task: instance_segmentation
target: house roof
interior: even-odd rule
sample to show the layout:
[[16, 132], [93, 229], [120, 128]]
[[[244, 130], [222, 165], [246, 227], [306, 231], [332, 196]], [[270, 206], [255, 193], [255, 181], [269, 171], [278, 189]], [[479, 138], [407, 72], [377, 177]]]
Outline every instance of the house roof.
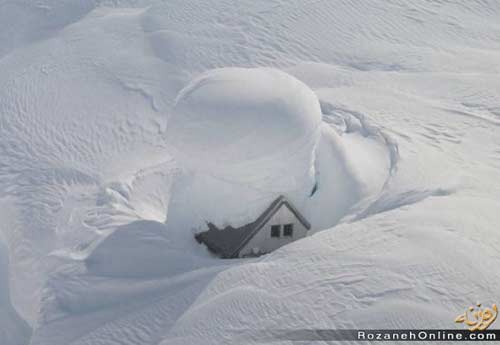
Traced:
[[224, 258], [232, 258], [237, 257], [240, 251], [250, 240], [282, 206], [286, 206], [304, 226], [308, 231], [311, 225], [300, 213], [284, 196], [280, 196], [272, 202], [268, 208], [253, 222], [249, 223], [238, 228], [230, 226], [220, 229], [212, 223], [208, 223], [208, 230], [195, 235], [196, 240], [200, 243], [203, 243], [213, 252]]

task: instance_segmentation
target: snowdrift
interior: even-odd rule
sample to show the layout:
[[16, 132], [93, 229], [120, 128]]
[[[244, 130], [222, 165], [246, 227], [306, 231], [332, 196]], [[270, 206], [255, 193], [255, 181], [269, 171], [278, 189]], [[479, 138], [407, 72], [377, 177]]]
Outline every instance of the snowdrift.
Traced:
[[[3, 245], [0, 250], [0, 332], [2, 345], [91, 345], [256, 344], [253, 330], [293, 328], [450, 328], [455, 317], [472, 303], [498, 304], [499, 231], [500, 119], [500, 27], [500, 6], [496, 0], [291, 2], [279, 0], [234, 2], [171, 0], [28, 1], [5, 0], [0, 7], [0, 216]], [[189, 228], [173, 225], [193, 218], [196, 224], [207, 215], [191, 213], [223, 210], [214, 221], [232, 218], [240, 222], [267, 201], [264, 191], [250, 188], [255, 184], [273, 192], [301, 193], [293, 203], [304, 206], [304, 213], [320, 232], [256, 260], [215, 261], [193, 239]], [[248, 200], [248, 214], [236, 211]], [[241, 200], [232, 198], [236, 191], [247, 197]], [[315, 195], [308, 197], [314, 183], [318, 186]], [[189, 195], [199, 205], [181, 208], [191, 202]]]
[[311, 89], [297, 79], [281, 71], [267, 68], [225, 68], [208, 71], [195, 79], [179, 93], [164, 135], [176, 159], [184, 169], [184, 175], [173, 190], [167, 220], [169, 228], [182, 228], [192, 234], [191, 229], [202, 230], [208, 221], [221, 226], [228, 224], [239, 226], [253, 221], [277, 196], [286, 195], [303, 208], [315, 184], [315, 151], [320, 136], [321, 112], [319, 101]]

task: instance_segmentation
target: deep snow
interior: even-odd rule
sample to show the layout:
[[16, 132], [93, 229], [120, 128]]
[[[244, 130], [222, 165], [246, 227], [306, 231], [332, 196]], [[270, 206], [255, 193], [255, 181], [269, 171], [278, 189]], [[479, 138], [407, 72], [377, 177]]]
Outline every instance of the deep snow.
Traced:
[[228, 224], [240, 226], [253, 221], [281, 194], [293, 199], [297, 206], [303, 209], [316, 183], [315, 154], [321, 131], [321, 111], [319, 101], [313, 91], [297, 79], [279, 70], [266, 68], [225, 68], [206, 71], [180, 91], [168, 122], [164, 137], [177, 162], [183, 169], [182, 175], [170, 194], [171, 201], [167, 216], [167, 226], [173, 231], [177, 229], [184, 231], [193, 229], [202, 230], [209, 221], [222, 227]]
[[[454, 318], [473, 302], [499, 303], [500, 223], [500, 129], [500, 6], [496, 0], [420, 1], [240, 1], [80, 0], [0, 1], [0, 331], [4, 345], [37, 345], [126, 344], [143, 345], [256, 343], [253, 330], [280, 328], [452, 328]], [[180, 90], [208, 70], [236, 66], [280, 69], [305, 83], [319, 100], [322, 119], [314, 169], [319, 188], [304, 208], [317, 233], [261, 258], [249, 260], [218, 260], [208, 256], [185, 229], [167, 229], [172, 192], [183, 189], [183, 173], [165, 138]]]

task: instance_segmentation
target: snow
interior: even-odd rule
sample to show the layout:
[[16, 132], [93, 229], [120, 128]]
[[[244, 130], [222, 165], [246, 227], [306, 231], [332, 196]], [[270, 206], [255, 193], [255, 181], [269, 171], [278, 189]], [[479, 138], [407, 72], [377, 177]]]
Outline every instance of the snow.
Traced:
[[[308, 328], [452, 328], [454, 318], [472, 303], [498, 304], [499, 257], [500, 89], [500, 6], [496, 0], [339, 2], [174, 0], [29, 1], [0, 1], [0, 331], [2, 345], [55, 345], [110, 344], [143, 345], [259, 343], [259, 329]], [[216, 260], [192, 239], [190, 226], [209, 216], [222, 223], [230, 218], [242, 223], [260, 210], [270, 196], [251, 189], [254, 184], [274, 188], [272, 194], [285, 191], [313, 225], [312, 235], [255, 260]], [[200, 80], [223, 76], [238, 85], [215, 83], [192, 89]], [[197, 201], [201, 215], [191, 222], [186, 203]], [[274, 144], [288, 143], [291, 157]], [[311, 198], [308, 193], [317, 181], [318, 189]], [[236, 205], [248, 202], [247, 212]]]
[[10, 297], [9, 278], [9, 274], [8, 270], [9, 266], [8, 255], [8, 251], [0, 232], [0, 326], [0, 337], [2, 341], [8, 344], [17, 345], [27, 344], [31, 336], [31, 330], [27, 323], [22, 319], [19, 316], [15, 309], [12, 305]]
[[[235, 175], [236, 180], [240, 174], [246, 173], [246, 180], [258, 179], [265, 172], [257, 171], [242, 171], [238, 166], [246, 167], [254, 161], [262, 160], [270, 165], [265, 173], [272, 176], [278, 171], [295, 167], [295, 156], [290, 157], [290, 153], [299, 150], [298, 157], [304, 150], [306, 159], [297, 169], [300, 176], [310, 169], [314, 148], [318, 139], [318, 128], [321, 122], [321, 112], [318, 99], [311, 89], [297, 79], [281, 71], [263, 68], [225, 68], [208, 71], [194, 80], [179, 93], [165, 133], [165, 138], [177, 153], [175, 158], [195, 170], [208, 171], [218, 176]], [[237, 165], [236, 171], [231, 170]]]
[[164, 267], [168, 267], [169, 258], [165, 249], [168, 244], [168, 240], [165, 236], [165, 230], [163, 225], [159, 222], [140, 220], [119, 227], [109, 236], [105, 238], [96, 247], [92, 249], [90, 254], [85, 260], [86, 267], [88, 271], [96, 275], [117, 276], [147, 277], [156, 274], [165, 275], [152, 263], [165, 262]]
[[222, 226], [226, 224], [237, 226], [252, 222], [277, 196], [286, 195], [300, 201], [302, 206], [315, 185], [315, 151], [320, 135], [321, 111], [318, 99], [311, 89], [297, 79], [281, 71], [267, 68], [223, 68], [206, 72], [187, 85], [178, 95], [164, 135], [177, 161], [186, 171], [179, 188], [174, 188], [171, 195], [171, 206], [167, 218], [170, 228], [201, 229], [208, 221]]

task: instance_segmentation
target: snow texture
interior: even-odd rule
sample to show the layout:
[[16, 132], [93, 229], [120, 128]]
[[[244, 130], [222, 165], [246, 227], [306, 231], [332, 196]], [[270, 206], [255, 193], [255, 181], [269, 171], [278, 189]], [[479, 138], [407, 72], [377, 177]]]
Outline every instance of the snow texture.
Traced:
[[[170, 0], [4, 0], [0, 2], [0, 336], [1, 345], [203, 345], [272, 343], [260, 330], [318, 328], [454, 328], [454, 318], [472, 303], [499, 304], [500, 188], [500, 25], [500, 4], [497, 0], [399, 1]], [[273, 194], [285, 193], [314, 226], [311, 235], [260, 258], [245, 260], [218, 260], [192, 239], [192, 230], [205, 218], [243, 223], [261, 210]], [[194, 201], [196, 208], [181, 207]]]
[[169, 120], [165, 136], [177, 161], [185, 170], [181, 181], [171, 194], [171, 206], [167, 217], [169, 228], [191, 230], [204, 230], [208, 221], [223, 227], [228, 224], [239, 226], [252, 222], [281, 194], [295, 199], [302, 210], [315, 184], [315, 151], [320, 136], [321, 112], [319, 101], [313, 91], [297, 79], [279, 70], [263, 68], [226, 68], [208, 71], [193, 81], [180, 92]]

